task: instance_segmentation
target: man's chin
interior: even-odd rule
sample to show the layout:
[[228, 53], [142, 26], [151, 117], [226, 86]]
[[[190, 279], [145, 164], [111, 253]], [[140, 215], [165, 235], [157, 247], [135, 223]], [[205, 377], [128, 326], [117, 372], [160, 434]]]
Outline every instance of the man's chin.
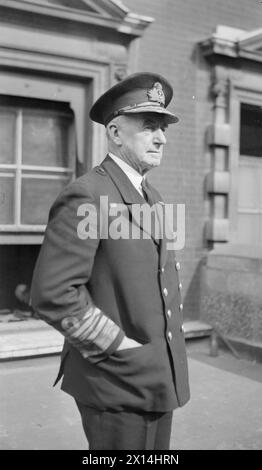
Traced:
[[147, 160], [148, 165], [152, 167], [159, 166], [161, 162], [161, 158], [163, 157], [159, 156], [158, 157], [154, 157]]
[[145, 158], [142, 162], [141, 169], [142, 167], [143, 174], [151, 169], [152, 169], [159, 166], [161, 162], [161, 158], [163, 157], [155, 158], [149, 158], [147, 154], [147, 158]]

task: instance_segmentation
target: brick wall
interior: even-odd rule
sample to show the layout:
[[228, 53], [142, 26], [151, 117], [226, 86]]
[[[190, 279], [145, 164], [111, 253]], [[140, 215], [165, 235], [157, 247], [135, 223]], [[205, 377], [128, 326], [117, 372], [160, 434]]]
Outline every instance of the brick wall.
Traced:
[[165, 150], [165, 158], [160, 169], [152, 171], [151, 180], [159, 189], [166, 201], [186, 204], [186, 245], [184, 250], [177, 253], [177, 257], [182, 261], [182, 278], [184, 286], [185, 316], [198, 318], [199, 314], [200, 264], [207, 250], [203, 236], [203, 231], [206, 214], [205, 209], [207, 203], [204, 198], [204, 178], [209, 166], [208, 156], [204, 144], [204, 134], [207, 125], [212, 122], [212, 105], [209, 98], [210, 70], [196, 46], [198, 42], [210, 36], [218, 24], [249, 30], [262, 27], [262, 2], [254, 0], [201, 0], [124, 0], [124, 4], [134, 12], [154, 17], [155, 21], [146, 31], [139, 44], [136, 71], [154, 71], [162, 74], [171, 81], [174, 88], [174, 99], [170, 109], [180, 117], [180, 122], [167, 130], [168, 143]]

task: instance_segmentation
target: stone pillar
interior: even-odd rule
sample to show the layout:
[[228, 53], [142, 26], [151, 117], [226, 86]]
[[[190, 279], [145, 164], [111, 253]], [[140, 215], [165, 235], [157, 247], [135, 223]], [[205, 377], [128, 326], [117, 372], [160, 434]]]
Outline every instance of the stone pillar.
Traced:
[[229, 228], [228, 215], [229, 176], [229, 167], [228, 160], [230, 140], [229, 111], [229, 79], [218, 68], [214, 67], [211, 88], [211, 95], [214, 101], [213, 123], [207, 128], [207, 141], [210, 151], [211, 163], [209, 172], [206, 179], [206, 190], [210, 199], [210, 208], [209, 219], [206, 225], [206, 239], [210, 242], [224, 242], [228, 241]]

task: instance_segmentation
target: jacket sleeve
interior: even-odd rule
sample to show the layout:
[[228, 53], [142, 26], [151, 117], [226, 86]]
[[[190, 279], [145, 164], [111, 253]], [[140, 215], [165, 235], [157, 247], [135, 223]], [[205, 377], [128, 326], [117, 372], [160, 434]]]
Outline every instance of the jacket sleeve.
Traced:
[[75, 182], [66, 188], [56, 201], [51, 210], [44, 240], [34, 271], [31, 289], [31, 303], [38, 316], [61, 332], [70, 343], [79, 350], [83, 357], [88, 358], [93, 362], [97, 362], [116, 350], [125, 335], [123, 331], [103, 312], [95, 306], [88, 291], [88, 281], [91, 274], [95, 256], [99, 243], [99, 208], [91, 191], [87, 191], [86, 185]]

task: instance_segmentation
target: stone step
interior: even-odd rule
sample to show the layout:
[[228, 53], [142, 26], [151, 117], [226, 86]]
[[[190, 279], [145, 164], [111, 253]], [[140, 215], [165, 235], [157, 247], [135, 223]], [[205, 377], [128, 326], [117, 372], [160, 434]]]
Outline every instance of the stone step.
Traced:
[[[56, 354], [61, 352], [63, 344], [63, 336], [57, 331], [43, 321], [30, 319], [30, 320], [12, 322], [0, 324], [0, 360], [11, 359], [26, 357]], [[184, 333], [186, 339], [200, 337], [209, 336], [213, 330], [211, 326], [199, 321], [185, 321], [183, 327]]]
[[53, 354], [61, 352], [63, 341], [63, 336], [53, 328], [40, 320], [25, 320], [27, 321], [12, 322], [0, 325], [0, 359], [9, 359]]
[[183, 332], [184, 330], [185, 339], [194, 338], [198, 338], [203, 337], [210, 336], [213, 330], [212, 326], [199, 320], [186, 320], [183, 324]]

